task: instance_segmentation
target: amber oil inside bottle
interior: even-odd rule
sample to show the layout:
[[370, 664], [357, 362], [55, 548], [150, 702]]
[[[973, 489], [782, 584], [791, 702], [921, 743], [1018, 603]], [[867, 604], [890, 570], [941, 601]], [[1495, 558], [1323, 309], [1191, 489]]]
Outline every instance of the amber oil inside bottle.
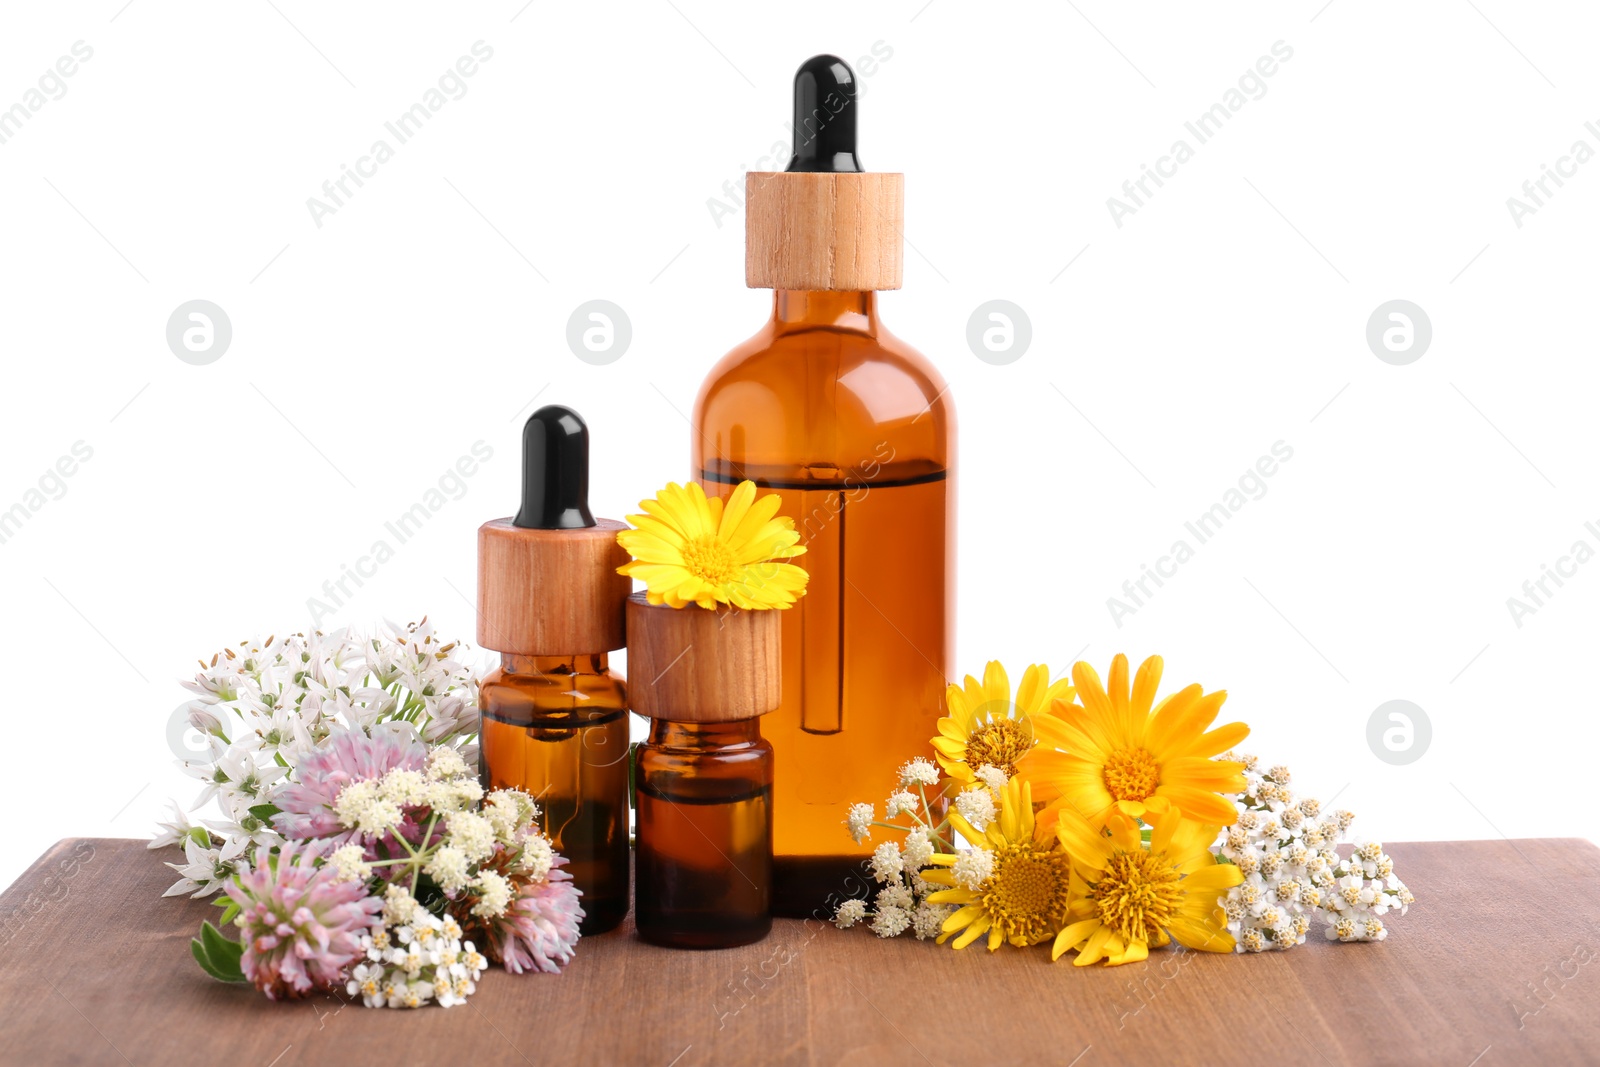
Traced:
[[709, 375], [696, 404], [693, 464], [707, 491], [727, 495], [745, 477], [782, 497], [781, 513], [794, 518], [808, 553], [794, 560], [811, 573], [806, 595], [783, 616], [783, 704], [762, 722], [779, 762], [774, 797], [775, 914], [827, 917], [841, 898], [866, 892], [860, 864], [873, 845], [854, 846], [843, 825], [848, 805], [892, 787], [899, 764], [927, 750], [939, 716], [953, 651], [955, 422], [946, 387], [927, 360], [879, 325], [875, 292], [778, 291], [767, 327], [725, 357]]
[[609, 670], [605, 653], [562, 657], [503, 655], [501, 666], [481, 683], [480, 775], [486, 789], [519, 788], [535, 798], [541, 809], [539, 825], [569, 862], [565, 868], [582, 894], [584, 935], [616, 928], [627, 913], [629, 898], [628, 770], [629, 724], [623, 679]]
[[762, 940], [771, 929], [772, 854], [771, 850], [773, 749], [760, 735], [760, 718], [730, 723], [681, 723], [655, 719], [648, 741], [638, 749], [637, 878], [634, 923], [643, 940], [670, 947], [698, 949], [729, 948]]

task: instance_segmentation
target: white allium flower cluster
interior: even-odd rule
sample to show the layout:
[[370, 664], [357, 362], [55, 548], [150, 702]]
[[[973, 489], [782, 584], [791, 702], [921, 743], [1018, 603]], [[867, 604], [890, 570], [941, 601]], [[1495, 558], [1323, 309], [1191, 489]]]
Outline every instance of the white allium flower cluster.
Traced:
[[[183, 877], [171, 891], [205, 895], [217, 891], [258, 848], [272, 848], [283, 841], [270, 822], [275, 791], [296, 781], [296, 767], [339, 727], [364, 730], [387, 722], [428, 744], [437, 745], [428, 777], [441, 780], [461, 779], [476, 762], [478, 678], [458, 657], [461, 645], [439, 640], [427, 620], [404, 627], [394, 625], [369, 636], [348, 629], [245, 641], [216, 653], [185, 686], [194, 697], [184, 709], [186, 725], [202, 737], [206, 753], [179, 765], [203, 786], [189, 812], [212, 806], [218, 816], [193, 822], [179, 810], [176, 821], [161, 823], [150, 848], [180, 846], [187, 862], [172, 865]], [[369, 833], [386, 832], [399, 820], [398, 807], [422, 804], [423, 777], [411, 771], [380, 798], [356, 788], [341, 799], [340, 821]]]
[[476, 982], [489, 963], [470, 940], [462, 941], [463, 930], [452, 916], [434, 917], [399, 887], [391, 885], [385, 899], [384, 924], [361, 939], [367, 959], [353, 967], [346, 991], [353, 997], [359, 994], [367, 1007], [418, 1008], [432, 1001], [445, 1008], [461, 1004], [476, 990]]
[[[888, 820], [909, 816], [910, 826], [877, 820], [874, 805], [856, 802], [848, 810], [845, 824], [857, 845], [869, 840], [872, 826], [904, 833], [903, 841], [880, 841], [865, 864], [880, 887], [871, 900], [849, 899], [838, 905], [833, 922], [843, 930], [863, 923], [880, 937], [893, 937], [909, 931], [920, 940], [937, 938], [955, 906], [928, 902], [928, 895], [948, 887], [923, 878], [939, 846], [950, 851], [950, 825], [935, 820], [931, 808], [960, 785], [946, 779], [943, 790], [928, 794], [942, 783], [936, 765], [920, 756], [902, 765], [896, 790], [886, 799], [885, 815]], [[1002, 771], [987, 765], [977, 771], [978, 782], [956, 793], [950, 806], [980, 831], [996, 818], [998, 806], [995, 790], [1004, 789], [1008, 780]], [[983, 851], [962, 851], [951, 869], [958, 883], [976, 885], [988, 877], [993, 854]]]
[[1323, 812], [1315, 798], [1297, 798], [1289, 787], [1290, 771], [1281, 765], [1262, 771], [1255, 756], [1223, 756], [1245, 764], [1246, 791], [1233, 797], [1239, 812], [1237, 822], [1222, 831], [1218, 854], [1241, 868], [1245, 880], [1220, 899], [1239, 953], [1291, 948], [1303, 943], [1310, 926], [1321, 920], [1328, 938], [1342, 940], [1380, 940], [1387, 934], [1379, 917], [1396, 908], [1402, 915], [1415, 898], [1393, 873], [1393, 863], [1376, 843], [1358, 843], [1347, 861], [1337, 848], [1355, 818], [1349, 811]]

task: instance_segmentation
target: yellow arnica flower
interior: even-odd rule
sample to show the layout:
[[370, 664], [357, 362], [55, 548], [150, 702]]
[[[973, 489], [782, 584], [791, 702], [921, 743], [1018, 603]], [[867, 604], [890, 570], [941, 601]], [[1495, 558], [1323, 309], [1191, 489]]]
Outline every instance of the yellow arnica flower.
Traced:
[[982, 683], [969, 674], [963, 686], [949, 685], [946, 696], [948, 715], [937, 721], [939, 735], [932, 739], [938, 761], [947, 774], [963, 784], [975, 781], [975, 771], [986, 764], [996, 767], [1010, 777], [1018, 774], [1018, 767], [1036, 744], [1034, 720], [1049, 713], [1054, 700], [1071, 701], [1075, 692], [1065, 679], [1052, 684], [1047, 666], [1035, 663], [1025, 669], [1013, 704], [1008, 676], [999, 661], [991, 661], [986, 667]]
[[1152, 707], [1162, 674], [1162, 659], [1152, 656], [1141, 665], [1130, 689], [1127, 657], [1115, 656], [1107, 688], [1089, 664], [1078, 662], [1072, 671], [1080, 705], [1055, 704], [1055, 715], [1039, 717], [1034, 724], [1041, 743], [1023, 771], [1047, 805], [1040, 819], [1051, 827], [1060, 812], [1071, 807], [1095, 826], [1102, 826], [1114, 810], [1148, 822], [1152, 816], [1172, 809], [1197, 822], [1228, 825], [1238, 816], [1232, 801], [1218, 794], [1245, 789], [1242, 763], [1211, 758], [1234, 747], [1250, 733], [1246, 724], [1233, 723], [1209, 730], [1227, 696], [1224, 690], [1205, 695], [1199, 685], [1191, 685]]
[[710, 609], [726, 603], [741, 609], [787, 608], [803, 593], [808, 577], [806, 570], [780, 560], [804, 554], [793, 518], [776, 516], [781, 499], [774, 493], [757, 500], [755, 483], [743, 480], [726, 501], [707, 497], [699, 483], [671, 483], [654, 498], [640, 502], [645, 514], [628, 516], [634, 528], [617, 534], [618, 542], [634, 559], [617, 570], [645, 582], [648, 602], [681, 608], [691, 603]]
[[1150, 946], [1162, 947], [1174, 939], [1192, 950], [1231, 952], [1235, 945], [1218, 898], [1244, 879], [1239, 866], [1217, 862], [1210, 849], [1219, 827], [1187, 820], [1170, 810], [1155, 817], [1148, 846], [1143, 843], [1137, 822], [1117, 812], [1102, 832], [1074, 811], [1063, 812], [1058, 825], [1058, 840], [1071, 856], [1072, 870], [1067, 923], [1055, 937], [1051, 959], [1057, 959], [1070, 948], [1079, 951], [1074, 964], [1084, 966], [1104, 960], [1109, 966], [1146, 959]]
[[981, 833], [957, 812], [950, 813], [950, 822], [976, 850], [933, 855], [931, 863], [949, 869], [929, 871], [922, 875], [926, 880], [950, 887], [928, 895], [930, 903], [961, 905], [943, 922], [940, 944], [955, 934], [954, 947], [960, 950], [987, 933], [988, 949], [994, 951], [1003, 941], [1022, 948], [1051, 939], [1061, 927], [1067, 914], [1071, 869], [1067, 853], [1036, 825], [1029, 786], [1015, 779], [1001, 791], [999, 815]]

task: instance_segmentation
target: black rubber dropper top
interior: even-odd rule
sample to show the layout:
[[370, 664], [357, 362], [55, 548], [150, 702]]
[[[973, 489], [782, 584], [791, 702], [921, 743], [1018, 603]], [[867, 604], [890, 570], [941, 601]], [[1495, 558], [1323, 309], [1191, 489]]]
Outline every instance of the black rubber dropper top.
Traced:
[[859, 173], [864, 170], [856, 154], [857, 79], [851, 67], [838, 57], [824, 54], [812, 57], [802, 64], [795, 75], [793, 91], [793, 154], [786, 171], [793, 172]]
[[516, 527], [538, 529], [576, 529], [596, 526], [587, 502], [589, 449], [588, 429], [582, 418], [572, 409], [559, 405], [548, 405], [534, 412], [526, 422], [523, 435], [523, 486], [521, 507], [512, 524]]

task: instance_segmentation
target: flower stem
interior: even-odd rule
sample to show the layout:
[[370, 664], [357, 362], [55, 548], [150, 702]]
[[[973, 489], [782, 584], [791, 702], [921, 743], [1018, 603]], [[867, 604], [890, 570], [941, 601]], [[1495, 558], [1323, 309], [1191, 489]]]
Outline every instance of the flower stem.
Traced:
[[[428, 843], [431, 839], [433, 831], [439, 819], [439, 814], [435, 812], [430, 815], [428, 824], [422, 836], [422, 843], [419, 847], [424, 853], [428, 853]], [[410, 891], [414, 897], [422, 869], [422, 864], [419, 858], [413, 869]], [[412, 850], [413, 857], [417, 856], [417, 851]]]

